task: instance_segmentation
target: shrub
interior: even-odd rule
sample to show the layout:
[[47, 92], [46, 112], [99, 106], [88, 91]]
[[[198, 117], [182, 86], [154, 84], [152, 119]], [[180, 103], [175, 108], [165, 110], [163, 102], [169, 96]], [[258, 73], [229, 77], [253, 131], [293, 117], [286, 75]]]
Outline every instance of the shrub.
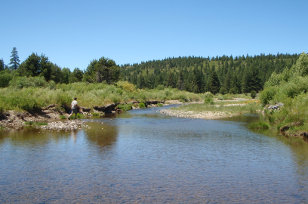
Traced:
[[98, 118], [100, 117], [100, 113], [95, 112], [91, 115], [93, 116], [91, 117]]
[[27, 77], [23, 76], [25, 77], [16, 77], [11, 80], [9, 84], [12, 87], [20, 89], [28, 87], [45, 87], [47, 86], [47, 82], [45, 81], [44, 77]]
[[260, 96], [260, 100], [263, 106], [267, 105], [265, 104], [269, 104], [269, 103], [274, 97], [277, 91], [277, 88], [275, 87], [269, 87], [265, 89], [261, 92]]
[[184, 94], [180, 94], [178, 99], [182, 102], [188, 102], [189, 100], [189, 98]]
[[252, 91], [251, 94], [251, 98], [254, 99], [256, 98], [256, 93], [257, 95], [256, 91]]
[[204, 96], [204, 104], [212, 104], [210, 105], [214, 104], [213, 99], [213, 94], [209, 92], [206, 92]]
[[158, 90], [164, 90], [164, 86], [163, 85], [159, 85], [155, 88]]
[[116, 107], [124, 111], [127, 111], [132, 109], [132, 105], [130, 104], [120, 104]]
[[130, 83], [126, 81], [119, 81], [118, 83], [117, 81], [117, 86], [118, 86], [124, 90], [130, 92], [134, 92], [136, 89], [135, 85]]
[[265, 130], [269, 129], [270, 125], [269, 127], [269, 124], [263, 121], [259, 121], [257, 122], [251, 123], [249, 124], [249, 128], [257, 130]]
[[145, 103], [141, 103], [143, 102], [139, 103], [139, 108], [146, 108], [146, 107]]
[[1, 71], [0, 74], [0, 87], [5, 87], [9, 86], [9, 82], [11, 81], [13, 77], [12, 76], [9, 72], [3, 71]]
[[162, 103], [158, 103], [157, 106], [159, 107], [163, 107], [163, 104]]

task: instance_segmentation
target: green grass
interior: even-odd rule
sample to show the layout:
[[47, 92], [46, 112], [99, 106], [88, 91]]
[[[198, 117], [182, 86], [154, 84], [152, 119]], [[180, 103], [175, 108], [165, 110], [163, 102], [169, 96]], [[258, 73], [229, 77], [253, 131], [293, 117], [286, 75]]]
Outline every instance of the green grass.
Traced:
[[44, 122], [38, 122], [32, 121], [29, 121], [25, 122], [25, 125], [28, 126], [41, 126], [48, 125], [48, 123]]
[[124, 111], [128, 111], [132, 109], [132, 104], [120, 104], [116, 107]]
[[248, 126], [250, 129], [257, 130], [267, 130], [271, 127], [270, 126], [267, 122], [263, 121], [257, 121], [259, 122], [254, 122], [249, 124]]
[[20, 88], [16, 85], [5, 88], [0, 88], [0, 111], [14, 110], [34, 112], [38, 111], [42, 108], [52, 104], [56, 104], [58, 108], [64, 108], [69, 109], [72, 98], [77, 97], [79, 106], [90, 108], [94, 106], [102, 106], [113, 103], [127, 103], [135, 101], [139, 101], [144, 102], [148, 100], [156, 100], [160, 101], [169, 100], [180, 100], [188, 102], [191, 101], [201, 101], [202, 97], [201, 94], [196, 94], [178, 90], [177, 89], [167, 88], [159, 90], [157, 89], [148, 89], [144, 90], [140, 89], [136, 89], [134, 85], [127, 82], [119, 82], [114, 85], [109, 85], [102, 83], [93, 84], [84, 82], [78, 82], [80, 83], [64, 84], [58, 84], [52, 88], [48, 86], [44, 87], [34, 87], [32, 86]]
[[92, 115], [93, 118], [100, 118], [100, 113], [94, 112]]
[[83, 114], [79, 113], [77, 113], [77, 115], [74, 114], [69, 117], [69, 119], [84, 119], [85, 117]]
[[279, 131], [281, 127], [286, 126], [290, 127], [287, 133], [294, 134], [304, 132], [308, 132], [308, 65], [308, 55], [304, 54], [301, 54], [295, 65], [279, 74], [273, 73], [269, 80], [265, 83], [265, 88], [260, 95], [260, 99], [266, 110], [266, 105], [280, 103], [285, 104], [279, 110], [271, 111], [269, 110], [265, 111], [265, 117], [266, 121], [271, 125], [273, 129], [277, 129]]
[[145, 103], [141, 102], [140, 104], [139, 102], [139, 108], [146, 108], [146, 107]]

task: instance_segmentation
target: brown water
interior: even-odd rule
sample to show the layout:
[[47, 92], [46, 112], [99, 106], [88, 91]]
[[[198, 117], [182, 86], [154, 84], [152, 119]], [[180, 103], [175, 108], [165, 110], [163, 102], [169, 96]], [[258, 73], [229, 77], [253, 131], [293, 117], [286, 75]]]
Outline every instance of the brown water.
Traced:
[[249, 131], [246, 127], [244, 121], [223, 121], [174, 118], [163, 116], [156, 112], [159, 108], [132, 111], [117, 118], [108, 118], [89, 123], [90, 129], [66, 133], [53, 133], [34, 131], [27, 131], [0, 134], [0, 203], [308, 203], [308, 144], [301, 141], [275, 136], [267, 136]]

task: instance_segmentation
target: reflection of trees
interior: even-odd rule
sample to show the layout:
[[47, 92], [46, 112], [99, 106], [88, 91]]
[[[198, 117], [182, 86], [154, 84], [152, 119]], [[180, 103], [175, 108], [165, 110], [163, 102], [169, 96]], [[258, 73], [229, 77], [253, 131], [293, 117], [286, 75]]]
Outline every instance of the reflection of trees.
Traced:
[[117, 127], [111, 125], [94, 122], [95, 123], [89, 123], [89, 129], [88, 127], [85, 131], [88, 141], [102, 148], [102, 147], [106, 146], [111, 145], [116, 141], [118, 132]]
[[68, 132], [60, 132], [62, 133], [56, 132], [43, 131], [32, 129], [24, 129], [26, 130], [12, 131], [1, 131], [0, 134], [0, 144], [6, 140], [6, 141], [10, 142], [11, 145], [28, 147], [42, 146], [47, 144], [52, 140], [57, 142], [57, 141], [65, 139], [69, 139], [70, 133]]
[[0, 145], [4, 142], [5, 138], [6, 134], [5, 136], [5, 132], [0, 130]]

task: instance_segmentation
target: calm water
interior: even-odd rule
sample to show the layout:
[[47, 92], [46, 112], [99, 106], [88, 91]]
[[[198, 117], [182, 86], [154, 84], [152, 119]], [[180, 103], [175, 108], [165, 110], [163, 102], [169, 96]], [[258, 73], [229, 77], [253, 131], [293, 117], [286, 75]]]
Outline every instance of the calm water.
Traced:
[[27, 131], [15, 133], [8, 133], [0, 135], [0, 203], [308, 203], [308, 144], [297, 140], [291, 140], [275, 136], [267, 136], [251, 132], [245, 126], [245, 122], [170, 118], [163, 116], [156, 112], [159, 108], [137, 110], [124, 114], [117, 118], [108, 118], [89, 123], [90, 129], [67, 133], [55, 133]]

